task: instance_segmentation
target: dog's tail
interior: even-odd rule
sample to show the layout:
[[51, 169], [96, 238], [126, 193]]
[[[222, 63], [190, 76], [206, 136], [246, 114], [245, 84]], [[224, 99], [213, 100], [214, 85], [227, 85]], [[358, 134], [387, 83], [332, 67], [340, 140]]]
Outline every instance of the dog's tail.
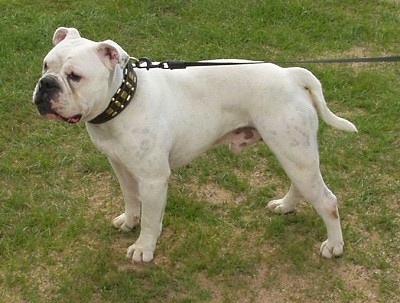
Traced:
[[335, 128], [345, 131], [352, 132], [357, 132], [357, 129], [354, 124], [349, 121], [334, 114], [328, 107], [324, 98], [322, 90], [322, 86], [319, 80], [309, 71], [305, 69], [301, 68], [294, 68], [301, 73], [301, 78], [304, 86], [309, 92], [314, 106], [317, 110], [322, 119], [328, 124]]

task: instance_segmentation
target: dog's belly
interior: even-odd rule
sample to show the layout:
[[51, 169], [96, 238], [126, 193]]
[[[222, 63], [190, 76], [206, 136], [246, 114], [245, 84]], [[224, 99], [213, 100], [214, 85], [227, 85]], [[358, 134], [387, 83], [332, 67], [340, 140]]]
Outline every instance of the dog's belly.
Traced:
[[240, 152], [246, 147], [258, 142], [262, 140], [262, 139], [258, 131], [254, 127], [248, 126], [244, 126], [235, 129], [229, 132], [218, 139], [213, 141], [207, 140], [214, 143], [209, 144], [205, 144], [203, 148], [199, 148], [199, 141], [195, 142], [198, 144], [186, 144], [184, 148], [178, 148], [172, 149], [169, 157], [169, 161], [170, 167], [176, 167], [184, 165], [190, 162], [195, 158], [200, 155], [213, 146], [223, 144], [229, 144], [231, 150], [236, 153]]

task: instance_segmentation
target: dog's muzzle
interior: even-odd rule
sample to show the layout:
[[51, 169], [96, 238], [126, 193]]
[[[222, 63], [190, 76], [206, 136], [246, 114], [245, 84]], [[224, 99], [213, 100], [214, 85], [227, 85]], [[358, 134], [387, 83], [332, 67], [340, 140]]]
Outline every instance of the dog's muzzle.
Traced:
[[55, 77], [50, 75], [47, 75], [39, 80], [35, 93], [33, 101], [37, 107], [40, 114], [42, 115], [51, 114], [55, 114], [51, 107], [51, 100], [54, 100], [56, 96], [60, 93], [61, 87]]
[[40, 79], [38, 83], [33, 97], [33, 101], [37, 107], [40, 114], [47, 119], [62, 120], [74, 124], [80, 121], [83, 115], [78, 114], [71, 117], [65, 117], [54, 111], [52, 107], [58, 96], [62, 91], [62, 89], [56, 77], [51, 75], [47, 75]]

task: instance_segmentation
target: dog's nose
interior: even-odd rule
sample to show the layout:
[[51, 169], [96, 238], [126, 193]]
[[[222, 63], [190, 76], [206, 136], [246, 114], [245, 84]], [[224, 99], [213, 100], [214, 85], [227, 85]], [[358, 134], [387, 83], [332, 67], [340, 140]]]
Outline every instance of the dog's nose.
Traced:
[[58, 82], [56, 77], [49, 75], [47, 75], [39, 80], [36, 91], [34, 97], [34, 102], [37, 106], [41, 103], [48, 103], [53, 96], [60, 92], [61, 88], [61, 87]]
[[60, 87], [58, 83], [56, 78], [52, 76], [45, 76], [47, 77], [43, 77], [39, 82], [39, 84], [38, 89], [41, 90], [47, 90], [45, 91], [56, 89], [60, 89]]

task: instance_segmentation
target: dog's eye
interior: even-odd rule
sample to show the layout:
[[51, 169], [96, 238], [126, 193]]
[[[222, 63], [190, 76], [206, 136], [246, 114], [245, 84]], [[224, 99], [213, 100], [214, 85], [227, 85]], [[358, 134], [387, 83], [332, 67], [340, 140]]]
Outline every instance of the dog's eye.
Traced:
[[78, 75], [73, 72], [70, 72], [72, 73], [68, 74], [68, 79], [72, 81], [73, 82], [81, 82], [79, 81], [83, 78], [82, 77]]
[[44, 62], [43, 66], [43, 70], [46, 71], [48, 70], [48, 66], [47, 62]]

